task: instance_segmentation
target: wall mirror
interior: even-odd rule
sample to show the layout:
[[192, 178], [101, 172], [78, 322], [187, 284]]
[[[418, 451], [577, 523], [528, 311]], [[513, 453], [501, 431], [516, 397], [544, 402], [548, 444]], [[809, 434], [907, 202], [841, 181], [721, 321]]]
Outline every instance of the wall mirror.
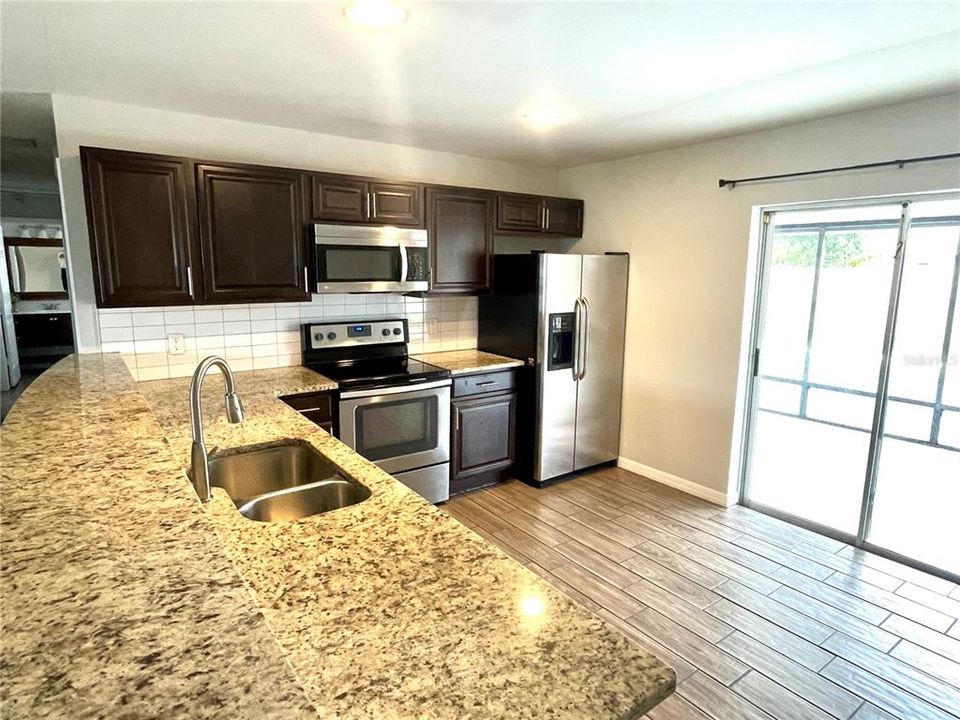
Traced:
[[18, 238], [4, 237], [4, 244], [11, 291], [24, 300], [41, 300], [64, 299], [68, 297], [65, 253], [62, 238]]

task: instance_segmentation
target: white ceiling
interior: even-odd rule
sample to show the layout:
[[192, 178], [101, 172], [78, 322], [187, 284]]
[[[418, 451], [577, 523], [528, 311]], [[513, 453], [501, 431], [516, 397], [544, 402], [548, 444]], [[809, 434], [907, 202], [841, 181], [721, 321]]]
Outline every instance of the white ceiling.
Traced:
[[50, 96], [46, 94], [3, 92], [0, 96], [0, 188], [57, 190], [57, 181], [55, 168], [56, 140], [54, 119]]
[[[960, 88], [960, 2], [408, 3], [410, 20], [389, 31], [363, 31], [344, 20], [341, 3], [153, 2], [3, 2], [0, 6], [3, 89], [67, 94], [551, 166], [568, 166], [953, 90]], [[551, 97], [572, 115], [566, 124], [546, 132], [528, 127], [519, 111], [541, 96]]]

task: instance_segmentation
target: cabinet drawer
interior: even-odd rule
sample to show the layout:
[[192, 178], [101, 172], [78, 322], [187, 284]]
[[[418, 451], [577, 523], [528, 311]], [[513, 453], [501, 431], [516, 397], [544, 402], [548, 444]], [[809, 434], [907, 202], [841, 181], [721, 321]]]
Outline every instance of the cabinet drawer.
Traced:
[[454, 378], [453, 389], [453, 397], [463, 397], [481, 394], [513, 390], [516, 386], [516, 372], [508, 370], [490, 373], [480, 374]]
[[330, 393], [306, 393], [296, 395], [284, 396], [279, 399], [316, 424], [332, 432], [333, 422], [332, 401]]

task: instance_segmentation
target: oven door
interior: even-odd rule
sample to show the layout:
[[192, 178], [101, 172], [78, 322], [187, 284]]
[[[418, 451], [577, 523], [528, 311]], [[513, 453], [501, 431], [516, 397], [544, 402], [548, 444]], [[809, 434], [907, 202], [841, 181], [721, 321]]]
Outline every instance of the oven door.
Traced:
[[360, 227], [315, 225], [314, 233], [313, 261], [317, 293], [380, 292], [405, 292], [424, 291], [429, 288], [429, 278], [421, 266], [428, 265], [426, 231], [383, 227]]
[[450, 379], [417, 385], [343, 392], [339, 403], [340, 439], [363, 456], [390, 473], [397, 473], [449, 461], [450, 437]]

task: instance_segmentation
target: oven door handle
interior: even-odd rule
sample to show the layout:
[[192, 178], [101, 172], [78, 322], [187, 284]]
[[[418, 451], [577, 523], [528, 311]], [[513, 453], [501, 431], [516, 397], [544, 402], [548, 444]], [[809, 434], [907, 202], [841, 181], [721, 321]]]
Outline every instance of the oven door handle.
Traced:
[[452, 382], [449, 378], [444, 380], [419, 383], [413, 383], [401, 386], [397, 386], [364, 390], [341, 392], [340, 399], [345, 400], [360, 398], [366, 398], [384, 395], [391, 395], [409, 393], [425, 390], [451, 386]]
[[408, 263], [407, 250], [405, 245], [402, 242], [399, 246], [400, 266], [400, 282], [402, 283], [407, 281], [408, 277]]

